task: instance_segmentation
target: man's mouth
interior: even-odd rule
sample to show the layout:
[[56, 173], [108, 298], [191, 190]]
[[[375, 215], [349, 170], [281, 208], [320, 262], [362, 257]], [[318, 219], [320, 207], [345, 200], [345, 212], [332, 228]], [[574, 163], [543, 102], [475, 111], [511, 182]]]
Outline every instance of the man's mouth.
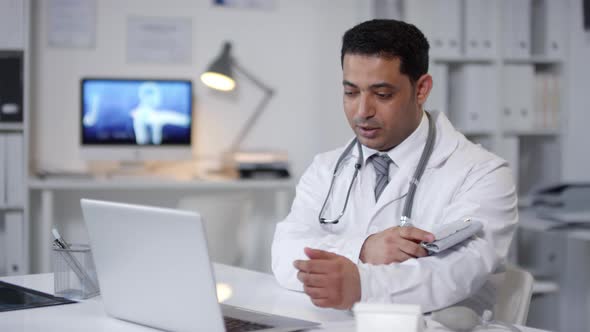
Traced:
[[361, 126], [357, 126], [359, 134], [363, 137], [368, 138], [372, 138], [376, 137], [377, 133], [379, 129], [378, 127]]

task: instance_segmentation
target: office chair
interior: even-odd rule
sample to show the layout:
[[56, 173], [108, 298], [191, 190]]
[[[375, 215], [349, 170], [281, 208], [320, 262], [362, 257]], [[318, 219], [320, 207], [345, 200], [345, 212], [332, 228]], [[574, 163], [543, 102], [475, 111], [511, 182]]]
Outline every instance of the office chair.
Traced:
[[527, 319], [532, 293], [534, 279], [531, 274], [523, 269], [513, 265], [507, 264], [503, 281], [499, 284], [497, 301], [494, 310], [494, 319], [500, 321], [507, 323], [521, 325], [525, 325]]

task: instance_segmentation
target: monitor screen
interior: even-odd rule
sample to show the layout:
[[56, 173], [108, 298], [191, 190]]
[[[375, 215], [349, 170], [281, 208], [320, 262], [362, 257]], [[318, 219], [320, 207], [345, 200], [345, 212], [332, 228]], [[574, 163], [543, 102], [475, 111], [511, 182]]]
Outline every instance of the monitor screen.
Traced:
[[191, 141], [192, 109], [192, 83], [188, 80], [119, 79], [88, 78], [81, 81], [81, 142], [83, 146], [117, 145], [138, 146], [190, 146]]

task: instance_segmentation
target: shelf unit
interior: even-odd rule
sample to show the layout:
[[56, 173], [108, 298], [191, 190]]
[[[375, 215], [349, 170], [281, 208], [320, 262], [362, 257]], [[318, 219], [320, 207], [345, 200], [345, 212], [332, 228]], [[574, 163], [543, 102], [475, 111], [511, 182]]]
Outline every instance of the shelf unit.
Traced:
[[[568, 113], [577, 111], [570, 108], [565, 97], [568, 78], [568, 41], [566, 28], [571, 5], [570, 1], [548, 0], [373, 0], [373, 17], [400, 19], [414, 24], [424, 32], [431, 45], [430, 71], [434, 85], [425, 108], [443, 111], [459, 131], [468, 138], [507, 160], [513, 172], [519, 197], [523, 197], [535, 187], [560, 181], [564, 178], [562, 152], [566, 150], [562, 137], [566, 133]], [[557, 308], [556, 302], [565, 302], [568, 285], [558, 278], [549, 278], [553, 280], [536, 280], [533, 293], [551, 302], [549, 308]], [[552, 320], [568, 320], [568, 314], [547, 309], [546, 303], [540, 302], [537, 309]], [[489, 118], [473, 117], [472, 109], [460, 101], [466, 95], [471, 95], [471, 104], [489, 111]], [[518, 254], [518, 250], [512, 250], [509, 258], [530, 268], [529, 263]], [[521, 210], [521, 230], [531, 227], [525, 210]], [[517, 237], [514, 248], [530, 245]], [[481, 52], [486, 38], [489, 52]], [[474, 43], [473, 37], [481, 33], [482, 39]], [[444, 15], [439, 15], [439, 7], [444, 7]], [[406, 11], [409, 4], [411, 14], [407, 18]], [[544, 255], [531, 251], [530, 256]], [[473, 72], [465, 74], [465, 68], [469, 68]], [[550, 244], [538, 243], [543, 248]], [[542, 320], [533, 324], [545, 324]], [[473, 45], [481, 45], [478, 50]]]
[[[1, 169], [3, 178], [1, 183], [5, 201], [0, 202], [0, 253], [0, 275], [18, 275], [30, 273], [30, 228], [29, 193], [26, 182], [28, 175], [29, 137], [29, 113], [30, 55], [30, 20], [31, 4], [30, 0], [0, 0], [0, 60], [18, 58], [22, 67], [17, 69], [20, 73], [20, 80], [13, 83], [19, 85], [22, 90], [22, 103], [19, 108], [22, 113], [22, 119], [7, 118], [5, 113], [0, 116], [0, 136], [4, 137], [0, 141], [4, 146], [0, 150], [3, 154]], [[18, 169], [17, 176], [8, 175], [9, 169]], [[14, 195], [14, 187], [20, 194], [15, 195], [18, 199], [8, 199], [8, 195]], [[7, 164], [18, 159], [17, 167]], [[13, 138], [18, 137], [17, 141], [5, 139], [9, 136]], [[9, 190], [8, 188], [7, 177], [11, 177]], [[0, 106], [5, 107], [4, 103], [0, 102]], [[13, 143], [20, 141], [18, 146]], [[4, 76], [5, 81], [9, 76]]]
[[[417, 25], [425, 33], [431, 45], [430, 70], [434, 80], [434, 86], [426, 108], [440, 110], [447, 114], [453, 124], [469, 139], [485, 147], [507, 160], [512, 168], [519, 193], [523, 195], [536, 186], [561, 180], [560, 152], [562, 127], [567, 123], [567, 104], [563, 98], [558, 100], [557, 114], [540, 113], [540, 109], [534, 102], [536, 81], [541, 74], [550, 74], [558, 80], [557, 99], [564, 94], [564, 78], [566, 74], [565, 54], [533, 54], [532, 37], [528, 42], [529, 52], [509, 51], [505, 39], [512, 31], [505, 31], [507, 12], [514, 2], [503, 0], [480, 1], [450, 0], [409, 0], [391, 0], [387, 1], [373, 0], [374, 17], [401, 19]], [[474, 37], [464, 31], [469, 23], [466, 17], [467, 13], [473, 14], [473, 8], [466, 7], [485, 3], [485, 14], [476, 24], [487, 26], [488, 32], [481, 35], [489, 39], [489, 52], [483, 54], [481, 50], [468, 50], [468, 39]], [[523, 108], [505, 109], [511, 97], [505, 85], [517, 85], [511, 81], [512, 70], [522, 69], [532, 75], [532, 80], [527, 82], [528, 90], [518, 85], [516, 93], [528, 93], [533, 104]], [[425, 10], [444, 5], [448, 10], [445, 21], [435, 17], [430, 17], [428, 13], [434, 14], [437, 10]], [[529, 29], [537, 23], [532, 1], [517, 0], [523, 6], [531, 5], [528, 9], [531, 18]], [[542, 182], [528, 175], [532, 165], [536, 166], [543, 165]], [[451, 37], [447, 40], [439, 30], [457, 31], [457, 23], [461, 30], [459, 38]], [[518, 117], [526, 118], [529, 122], [517, 123], [511, 120]], [[450, 51], [452, 44], [458, 41], [461, 46]], [[465, 95], [475, 95], [469, 101], [461, 100]], [[411, 14], [406, 16], [409, 5]], [[487, 81], [496, 82], [488, 86]], [[462, 89], [469, 92], [462, 95]]]
[[[8, 132], [12, 131], [19, 132], [23, 132], [24, 130], [24, 124], [20, 123], [4, 123], [0, 122], [0, 132]], [[2, 52], [1, 49], [0, 52]]]

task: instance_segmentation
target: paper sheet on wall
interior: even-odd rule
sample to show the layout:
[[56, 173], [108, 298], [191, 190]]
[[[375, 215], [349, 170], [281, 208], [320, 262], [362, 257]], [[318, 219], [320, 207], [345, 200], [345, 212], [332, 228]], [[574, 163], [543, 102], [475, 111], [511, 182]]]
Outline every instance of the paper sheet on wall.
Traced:
[[96, 0], [51, 0], [47, 2], [48, 7], [47, 14], [47, 34], [48, 45], [54, 47], [90, 48], [95, 46], [96, 30]]
[[190, 18], [164, 18], [142, 17], [129, 17], [127, 23], [127, 58], [128, 62], [182, 63], [192, 63], [192, 22]]

